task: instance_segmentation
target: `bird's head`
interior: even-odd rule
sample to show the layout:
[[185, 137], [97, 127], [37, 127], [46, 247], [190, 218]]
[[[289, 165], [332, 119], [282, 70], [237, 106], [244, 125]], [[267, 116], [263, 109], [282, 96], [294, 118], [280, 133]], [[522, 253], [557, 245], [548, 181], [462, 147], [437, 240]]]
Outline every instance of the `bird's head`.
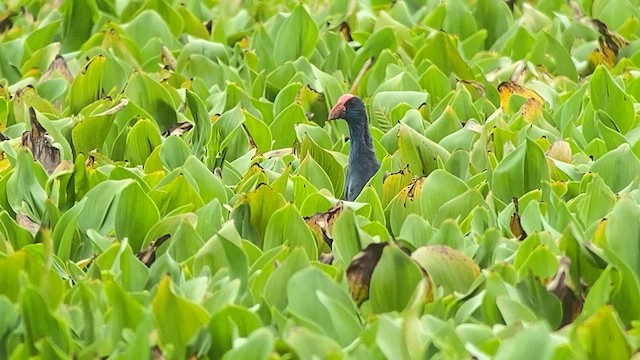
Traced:
[[360, 98], [354, 95], [350, 94], [343, 94], [338, 100], [334, 106], [329, 113], [328, 120], [341, 119], [349, 121], [360, 118], [364, 116], [365, 121], [366, 123], [366, 112], [364, 108], [364, 104]]

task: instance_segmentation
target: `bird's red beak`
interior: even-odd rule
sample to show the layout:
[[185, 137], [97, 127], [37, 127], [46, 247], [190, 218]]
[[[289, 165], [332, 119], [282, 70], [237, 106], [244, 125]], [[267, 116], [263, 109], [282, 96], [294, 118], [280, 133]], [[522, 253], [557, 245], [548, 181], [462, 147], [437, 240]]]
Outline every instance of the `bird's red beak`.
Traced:
[[328, 120], [332, 120], [342, 118], [344, 117], [346, 110], [345, 103], [349, 100], [355, 96], [351, 94], [345, 94], [340, 97], [335, 105], [331, 110], [328, 117]]

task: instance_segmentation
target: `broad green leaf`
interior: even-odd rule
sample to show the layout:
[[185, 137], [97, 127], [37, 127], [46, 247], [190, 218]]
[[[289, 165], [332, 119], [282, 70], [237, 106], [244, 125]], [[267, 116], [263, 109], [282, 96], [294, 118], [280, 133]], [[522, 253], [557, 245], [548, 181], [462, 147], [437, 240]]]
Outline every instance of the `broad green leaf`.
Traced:
[[127, 135], [126, 142], [125, 158], [133, 164], [131, 165], [143, 165], [155, 148], [161, 144], [162, 140], [158, 128], [149, 120], [145, 119], [141, 119], [136, 122]]
[[[102, 91], [103, 73], [106, 60], [106, 56], [98, 55], [87, 62], [84, 66], [81, 73], [77, 76], [71, 86], [69, 93], [70, 110], [72, 114], [78, 114], [86, 106], [99, 99], [103, 96]], [[79, 2], [76, 0], [67, 0], [67, 2]]]
[[82, 153], [86, 154], [95, 149], [102, 149], [105, 140], [113, 124], [113, 116], [92, 116], [81, 121], [73, 127], [71, 134], [75, 153]]
[[[274, 212], [272, 217], [267, 226], [265, 236], [264, 251], [282, 245], [287, 245], [292, 248], [301, 247], [306, 251], [309, 260], [315, 260], [318, 256], [318, 251], [314, 237], [310, 230], [297, 210], [292, 204], [286, 204], [281, 208]], [[291, 234], [296, 234], [292, 238]]]
[[94, 31], [94, 26], [98, 19], [98, 8], [95, 0], [84, 1], [80, 0], [65, 0], [61, 5], [60, 10], [63, 15], [63, 30], [62, 43], [66, 53], [67, 52], [78, 50], [91, 35]]
[[446, 246], [436, 245], [422, 246], [411, 254], [411, 258], [417, 262], [429, 275], [435, 287], [442, 287], [446, 293], [455, 292], [464, 294], [468, 291], [475, 280], [480, 274], [480, 269], [476, 263], [468, 256], [461, 252]]
[[623, 144], [616, 149], [608, 152], [599, 159], [593, 163], [590, 169], [591, 172], [596, 173], [604, 180], [605, 184], [611, 188], [611, 190], [617, 193], [629, 185], [638, 178], [638, 174], [640, 170], [640, 161], [631, 150], [628, 144]]
[[392, 234], [398, 235], [405, 221], [410, 214], [416, 214], [422, 217], [421, 198], [423, 185], [425, 181], [425, 177], [421, 177], [412, 181], [409, 185], [405, 186], [390, 202], [385, 209], [385, 214], [387, 217], [387, 221], [390, 227]]
[[325, 334], [344, 346], [350, 344], [360, 334], [361, 326], [356, 314], [356, 308], [344, 289], [339, 286], [320, 270], [316, 268], [309, 267], [292, 275], [287, 287], [288, 309], [302, 324], [310, 323], [312, 329], [318, 327]]
[[71, 338], [68, 325], [56, 315], [50, 311], [41, 295], [34, 288], [27, 288], [22, 295], [21, 304], [22, 315], [26, 332], [26, 336], [25, 340], [29, 347], [31, 353], [36, 355], [35, 343], [41, 339], [50, 338], [56, 346], [66, 353], [71, 350]]
[[265, 328], [261, 328], [251, 333], [243, 344], [233, 349], [224, 355], [223, 359], [228, 360], [258, 359], [267, 360], [274, 349], [274, 336], [271, 331]]
[[15, 169], [12, 173], [7, 181], [7, 188], [12, 190], [7, 192], [7, 199], [12, 208], [15, 213], [22, 212], [34, 220], [38, 221], [43, 219], [45, 211], [44, 205], [47, 195], [44, 189], [38, 180], [37, 172], [43, 170], [39, 164], [33, 160], [27, 149], [22, 148], [17, 152], [16, 165]]
[[437, 169], [439, 161], [443, 162], [447, 160], [450, 155], [446, 150], [436, 143], [428, 139], [409, 127], [401, 124], [398, 133], [398, 143], [400, 154], [404, 163], [408, 165], [410, 171], [414, 174], [420, 176], [428, 175], [433, 171]]
[[441, 169], [437, 169], [426, 177], [421, 190], [420, 199], [420, 205], [423, 216], [432, 223], [441, 206], [448, 201], [462, 194], [468, 190], [468, 186], [458, 178]]
[[175, 136], [169, 136], [164, 142], [160, 150], [160, 157], [164, 166], [170, 170], [173, 170], [183, 166], [187, 159], [191, 154], [189, 147], [182, 138]]
[[549, 170], [546, 158], [540, 147], [533, 141], [528, 139], [513, 151], [505, 156], [495, 169], [491, 178], [491, 187], [496, 197], [504, 203], [510, 202], [513, 197], [519, 197], [528, 192], [535, 189], [541, 188], [543, 182], [549, 180]]
[[378, 313], [392, 311], [401, 311], [405, 309], [411, 297], [416, 290], [417, 286], [431, 286], [424, 283], [424, 278], [419, 266], [406, 254], [400, 248], [393, 246], [388, 246], [383, 249], [383, 254], [375, 269], [372, 274], [369, 292], [372, 312]]
[[272, 147], [275, 149], [287, 148], [293, 146], [296, 140], [295, 125], [301, 123], [307, 123], [308, 121], [301, 106], [294, 103], [278, 114], [269, 127], [272, 134], [279, 134], [274, 139], [274, 143]]
[[262, 249], [266, 231], [271, 218], [276, 211], [285, 205], [285, 201], [281, 194], [278, 193], [269, 186], [265, 184], [260, 184], [255, 190], [242, 196], [239, 200], [238, 204], [247, 204], [249, 207], [249, 217], [251, 226], [253, 226], [258, 233], [259, 237], [257, 245]]
[[273, 271], [266, 282], [263, 296], [267, 303], [279, 311], [283, 311], [287, 307], [288, 303], [287, 289], [289, 281], [295, 274], [309, 266], [308, 256], [303, 248], [298, 247], [293, 249], [288, 255], [282, 264]]
[[453, 36], [441, 31], [430, 36], [426, 41], [424, 45], [418, 52], [415, 58], [421, 60], [426, 58], [440, 69], [443, 73], [448, 74], [453, 73], [463, 80], [474, 80], [475, 77], [469, 66], [458, 51], [451, 37]]
[[146, 235], [153, 225], [155, 225], [160, 219], [159, 211], [154, 203], [138, 184], [134, 182], [123, 189], [120, 195], [116, 209], [115, 222], [115, 227], [116, 235], [121, 239], [127, 237], [134, 251], [139, 251], [143, 244]]
[[630, 130], [636, 127], [638, 123], [638, 119], [635, 114], [632, 100], [612, 77], [605, 67], [599, 66], [592, 76], [589, 82], [589, 90], [594, 109], [603, 111], [610, 117], [613, 122], [612, 124], [604, 124], [625, 135]]
[[201, 99], [196, 94], [191, 91], [187, 90], [186, 95], [187, 105], [191, 112], [195, 124], [192, 147], [192, 152], [196, 157], [200, 158], [204, 152], [211, 135], [211, 121], [207, 111]]
[[203, 328], [208, 324], [210, 316], [205, 309], [183, 297], [176, 295], [171, 289], [171, 281], [168, 276], [164, 276], [159, 285], [152, 302], [152, 308], [158, 327], [160, 341], [163, 346], [171, 345], [175, 346], [176, 354], [183, 354], [190, 339], [198, 330]]
[[591, 358], [626, 359], [631, 357], [632, 349], [623, 327], [613, 307], [604, 304], [597, 312], [584, 322], [578, 325], [576, 331], [573, 336], [577, 340], [577, 344], [581, 349], [586, 357]]
[[[305, 177], [319, 189], [319, 187], [326, 184], [326, 180], [331, 180], [332, 186], [327, 188], [333, 191], [334, 196], [341, 197], [343, 193], [345, 170], [341, 158], [341, 154], [336, 154], [323, 148], [316, 143], [310, 137], [305, 136], [300, 145], [300, 158], [304, 161], [307, 157], [315, 162], [321, 167], [328, 179], [324, 179], [322, 174], [309, 177], [310, 174], [301, 173], [301, 175], [308, 175]], [[319, 176], [323, 180], [315, 183], [313, 178], [318, 179]]]
[[208, 354], [214, 359], [221, 359], [225, 353], [232, 349], [233, 343], [238, 336], [243, 337], [247, 337], [263, 325], [258, 315], [242, 306], [236, 305], [226, 305], [212, 315], [208, 328], [212, 336], [211, 348]]
[[335, 263], [345, 265], [350, 263], [354, 256], [359, 253], [362, 248], [372, 242], [372, 238], [359, 227], [356, 214], [351, 209], [345, 209], [340, 214], [336, 220], [332, 228], [333, 244], [333, 248], [335, 259]]
[[273, 49], [273, 57], [277, 65], [282, 64], [288, 61], [292, 61], [302, 56], [306, 57], [310, 57], [313, 52], [318, 39], [318, 28], [314, 20], [302, 5], [298, 5], [282, 24], [275, 39], [275, 43]]
[[177, 122], [176, 108], [174, 100], [167, 89], [148, 75], [140, 72], [134, 72], [131, 76], [127, 84], [124, 94], [134, 103], [146, 111], [156, 123], [161, 133]]
[[352, 76], [355, 77], [369, 59], [376, 59], [384, 49], [388, 49], [392, 51], [396, 51], [397, 44], [393, 29], [390, 27], [382, 27], [371, 34], [358, 52], [351, 67]]

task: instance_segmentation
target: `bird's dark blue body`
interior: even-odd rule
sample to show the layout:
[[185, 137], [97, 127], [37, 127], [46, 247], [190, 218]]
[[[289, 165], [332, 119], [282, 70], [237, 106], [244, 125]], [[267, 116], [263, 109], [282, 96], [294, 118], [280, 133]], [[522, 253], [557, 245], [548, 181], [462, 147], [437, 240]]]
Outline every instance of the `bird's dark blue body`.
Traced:
[[350, 148], [345, 181], [345, 187], [343, 198], [348, 201], [352, 201], [356, 199], [366, 184], [380, 168], [380, 165], [376, 158], [368, 125], [368, 119], [365, 107], [361, 99], [351, 95], [344, 95], [338, 102], [330, 114], [330, 118], [342, 118], [347, 121], [350, 133]]

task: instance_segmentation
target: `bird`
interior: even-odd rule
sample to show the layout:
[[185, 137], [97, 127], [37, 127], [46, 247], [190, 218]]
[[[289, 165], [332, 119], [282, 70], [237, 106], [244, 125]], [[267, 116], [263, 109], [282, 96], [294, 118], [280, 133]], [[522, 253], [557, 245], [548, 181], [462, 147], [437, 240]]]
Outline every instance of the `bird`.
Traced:
[[350, 134], [350, 147], [346, 172], [343, 199], [347, 201], [354, 201], [361, 192], [366, 184], [380, 168], [380, 164], [376, 157], [368, 124], [368, 119], [365, 107], [363, 101], [357, 96], [350, 94], [341, 95], [329, 113], [328, 120], [343, 119], [347, 122]]

